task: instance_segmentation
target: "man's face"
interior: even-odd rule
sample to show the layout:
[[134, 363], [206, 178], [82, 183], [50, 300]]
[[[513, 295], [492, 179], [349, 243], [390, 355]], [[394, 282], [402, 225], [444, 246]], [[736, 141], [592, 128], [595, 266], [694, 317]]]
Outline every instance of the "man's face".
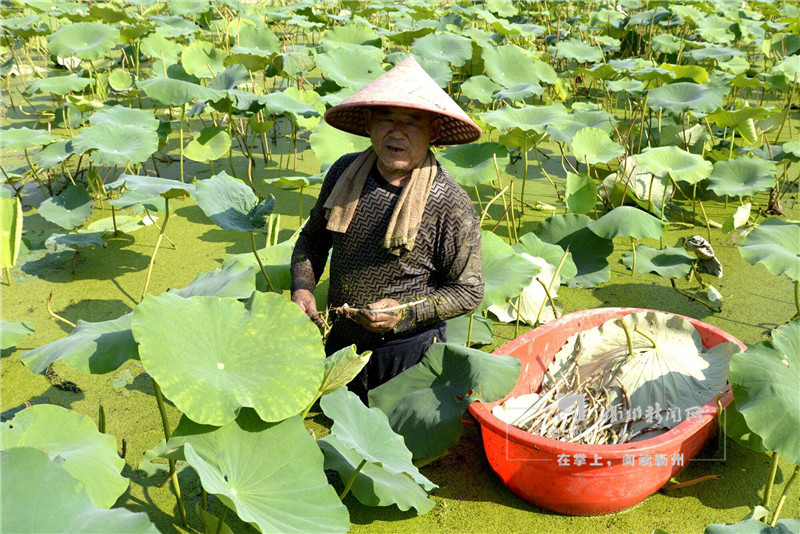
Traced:
[[435, 140], [438, 133], [440, 121], [437, 117], [435, 120], [429, 112], [397, 107], [379, 107], [366, 111], [366, 123], [373, 147], [378, 157], [379, 169], [385, 178], [401, 177], [415, 169], [426, 155], [429, 144]]

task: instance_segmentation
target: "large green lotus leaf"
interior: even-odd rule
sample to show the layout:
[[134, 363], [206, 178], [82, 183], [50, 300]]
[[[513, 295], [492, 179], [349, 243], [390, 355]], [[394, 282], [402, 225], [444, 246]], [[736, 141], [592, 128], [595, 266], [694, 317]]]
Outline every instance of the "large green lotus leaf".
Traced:
[[493, 344], [492, 321], [480, 315], [472, 314], [473, 320], [471, 336], [469, 334], [470, 315], [464, 315], [451, 319], [447, 321], [447, 342], [466, 346], [468, 336], [471, 344], [486, 345]]
[[[678, 279], [686, 277], [690, 272], [693, 259], [682, 247], [669, 247], [662, 249], [657, 249], [643, 245], [636, 245], [636, 272], [641, 273], [654, 273], [665, 278], [674, 279]], [[632, 253], [628, 251], [623, 258], [623, 264], [629, 269], [632, 267], [633, 259]]]
[[504, 130], [512, 128], [518, 128], [524, 131], [534, 131], [540, 134], [545, 132], [548, 127], [562, 128], [568, 125], [571, 120], [565, 107], [559, 103], [546, 106], [531, 106], [527, 105], [519, 108], [513, 108], [509, 106], [505, 106], [497, 110], [480, 114], [480, 120], [500, 130]]
[[499, 46], [488, 46], [482, 47], [482, 57], [484, 61], [486, 74], [491, 80], [504, 87], [509, 87], [521, 84], [528, 84], [534, 82], [541, 82], [551, 84], [555, 84], [558, 77], [554, 69], [545, 62], [534, 59], [521, 48], [513, 44]]
[[615, 204], [621, 204], [623, 200], [622, 196], [623, 192], [643, 209], [660, 216], [662, 211], [662, 199], [671, 197], [674, 187], [667, 176], [658, 177], [637, 162], [638, 155], [628, 157], [623, 160], [618, 173], [609, 174], [603, 181], [605, 185], [603, 192], [608, 191]]
[[24, 126], [19, 128], [7, 128], [0, 130], [0, 148], [9, 148], [21, 150], [40, 145], [45, 145], [59, 139], [44, 130], [36, 129], [31, 129]]
[[393, 474], [406, 474], [428, 491], [438, 487], [421, 474], [412, 462], [412, 454], [406, 446], [402, 437], [393, 431], [385, 413], [377, 408], [369, 408], [353, 393], [345, 389], [340, 389], [322, 397], [320, 401], [320, 406], [327, 417], [334, 421], [330, 432], [342, 445], [355, 451], [364, 459]]
[[226, 52], [221, 48], [214, 47], [210, 42], [197, 40], [183, 50], [181, 56], [181, 63], [188, 74], [200, 78], [213, 78], [219, 73], [225, 70], [224, 61], [227, 56]]
[[591, 127], [587, 127], [578, 131], [572, 139], [572, 148], [575, 156], [578, 162], [595, 165], [599, 163], [607, 163], [613, 159], [620, 157], [626, 152], [620, 145], [610, 139], [608, 133], [598, 128]]
[[605, 84], [608, 90], [613, 93], [624, 92], [632, 95], [636, 95], [640, 93], [644, 90], [644, 85], [641, 81], [632, 79], [620, 79], [622, 80], [606, 81]]
[[494, 101], [493, 96], [494, 92], [503, 87], [484, 75], [480, 75], [471, 77], [461, 84], [460, 88], [463, 94], [470, 99], [478, 101], [483, 104], [490, 104]]
[[24, 94], [29, 95], [40, 93], [62, 96], [74, 92], [78, 92], [82, 90], [92, 83], [93, 79], [80, 77], [74, 74], [63, 76], [53, 76], [34, 80], [26, 87]]
[[747, 519], [734, 524], [709, 524], [705, 529], [704, 534], [794, 534], [800, 531], [800, 519], [780, 519], [774, 527], [765, 523], [763, 520], [751, 519]]
[[697, 113], [710, 113], [722, 106], [722, 95], [708, 86], [689, 82], [678, 82], [653, 89], [649, 92], [648, 104], [650, 108], [657, 111], [661, 108], [670, 113], [678, 115], [687, 110]]
[[[419, 515], [425, 514], [435, 506], [434, 502], [428, 498], [426, 491], [422, 488], [409, 476], [405, 474], [396, 474], [386, 470], [377, 465], [369, 462], [363, 465], [351, 487], [351, 492], [359, 502], [368, 506], [389, 506], [396, 504], [400, 510], [406, 511], [413, 507]], [[317, 442], [324, 454], [325, 460], [325, 468], [336, 470], [343, 481], [349, 481], [364, 458], [358, 452], [342, 443], [335, 435], [328, 435]]]
[[157, 29], [160, 33], [167, 37], [178, 37], [189, 36], [195, 33], [199, 30], [198, 26], [191, 21], [179, 16], [152, 15], [148, 18], [158, 24]]
[[137, 81], [137, 86], [144, 91], [147, 96], [166, 106], [168, 105], [181, 106], [194, 100], [205, 100], [216, 102], [227, 96], [224, 91], [202, 86], [191, 82], [175, 78], [154, 77], [145, 80]]
[[739, 444], [749, 449], [762, 453], [767, 451], [760, 437], [748, 427], [743, 415], [737, 410], [735, 399], [729, 406], [725, 408], [723, 420], [725, 433]]
[[32, 322], [12, 322], [4, 319], [0, 319], [0, 349], [5, 350], [9, 348], [14, 347], [25, 338], [36, 331]]
[[[528, 285], [523, 289], [519, 295], [511, 299], [504, 305], [490, 306], [489, 311], [495, 315], [499, 321], [507, 323], [516, 321], [518, 317], [527, 324], [534, 325], [539, 321], [543, 323], [556, 317], [548, 298], [548, 294], [554, 301], [557, 297], [557, 292], [561, 282], [560, 275], [556, 276], [556, 268], [542, 258], [532, 256], [525, 252], [519, 252], [520, 256], [526, 259], [535, 268], [534, 273]], [[545, 287], [549, 288], [547, 293]]]
[[[722, 343], [707, 350], [703, 345], [700, 333], [687, 320], [675, 315], [659, 312], [637, 312], [618, 319], [608, 321], [599, 327], [578, 332], [555, 357], [564, 361], [566, 354], [575, 359], [581, 376], [599, 376], [605, 373], [608, 377], [606, 385], [611, 385], [616, 377], [629, 395], [633, 408], [640, 407], [643, 414], [657, 405], [662, 409], [679, 408], [684, 418], [688, 409], [701, 407], [715, 397], [726, 386], [730, 357], [741, 349], [733, 343]], [[625, 331], [618, 321], [624, 321], [631, 334], [634, 356], [630, 356]], [[652, 426], [652, 422], [640, 421], [633, 428]], [[660, 424], [672, 427], [680, 422], [673, 419]], [[615, 374], [611, 369], [619, 369]]]
[[329, 52], [318, 54], [315, 59], [317, 66], [323, 75], [342, 87], [360, 88], [373, 80], [383, 73], [381, 62], [372, 55], [353, 48], [338, 48]]
[[81, 226], [91, 216], [93, 204], [93, 200], [91, 196], [85, 188], [81, 186], [73, 185], [58, 195], [49, 198], [42, 203], [39, 208], [39, 214], [48, 221], [68, 230]]
[[82, 248], [103, 248], [107, 246], [107, 242], [102, 238], [103, 232], [79, 232], [81, 233], [53, 234], [46, 239], [44, 244], [47, 249], [53, 252], [61, 251], [71, 247], [75, 250]]
[[350, 24], [343, 26], [333, 27], [324, 34], [323, 42], [345, 43], [350, 44], [367, 46], [380, 47], [381, 43], [379, 35], [371, 27], [364, 24]]
[[24, 223], [24, 218], [19, 197], [0, 196], [0, 267], [9, 269], [15, 265], [20, 251], [22, 230]]
[[117, 442], [113, 436], [99, 432], [95, 424], [89, 417], [56, 405], [42, 404], [28, 407], [17, 414], [0, 428], [0, 436], [3, 450], [19, 447], [32, 447], [46, 452], [50, 459], [58, 463], [84, 486], [93, 504], [102, 508], [110, 508], [121, 494], [127, 489], [129, 481], [120, 473], [126, 462], [117, 454]]
[[296, 189], [311, 186], [321, 185], [324, 181], [324, 173], [310, 176], [282, 176], [279, 178], [274, 178], [264, 179], [265, 184], [278, 184], [285, 189]]
[[752, 208], [752, 204], [748, 202], [737, 207], [733, 214], [732, 214], [725, 219], [722, 225], [722, 232], [727, 234], [736, 229], [743, 227], [749, 223]]
[[567, 206], [572, 213], [584, 214], [590, 212], [595, 207], [597, 200], [597, 187], [594, 181], [586, 174], [575, 174], [567, 172], [567, 176], [565, 192]]
[[51, 534], [55, 532], [88, 533], [150, 534], [159, 532], [144, 513], [134, 513], [123, 508], [107, 510], [93, 504], [82, 484], [62, 466], [49, 459], [47, 454], [33, 447], [19, 447], [0, 452], [0, 467], [2, 471], [2, 501], [3, 511], [0, 530], [10, 533]]
[[627, 236], [637, 239], [651, 238], [658, 239], [663, 233], [666, 223], [639, 209], [629, 206], [618, 206], [587, 227], [598, 236], [608, 239], [623, 236]]
[[141, 39], [140, 51], [143, 55], [157, 59], [162, 59], [167, 65], [176, 64], [179, 56], [184, 46], [171, 40], [166, 38], [163, 34], [158, 31], [154, 31], [145, 37]]
[[220, 425], [233, 421], [242, 407], [253, 407], [263, 420], [278, 421], [300, 412], [314, 397], [322, 380], [324, 351], [316, 328], [296, 305], [279, 295], [256, 292], [246, 305], [232, 299], [213, 297], [194, 297], [187, 299], [174, 295], [149, 296], [135, 308], [132, 328], [134, 337], [139, 344], [139, 353], [146, 370], [161, 387], [165, 394], [185, 414], [198, 423]]
[[350, 525], [348, 512], [328, 483], [323, 470], [323, 457], [314, 439], [309, 435], [300, 417], [292, 417], [276, 424], [265, 424], [247, 411], [235, 422], [230, 423], [214, 431], [189, 437], [183, 447], [186, 459], [197, 472], [206, 491], [217, 496], [225, 505], [233, 509], [242, 520], [251, 523], [263, 532], [310, 532], [345, 533]]
[[425, 57], [430, 59], [448, 63], [453, 67], [461, 67], [472, 58], [472, 43], [470, 39], [453, 33], [444, 33], [430, 34], [415, 40], [412, 46], [412, 51], [416, 56]]
[[216, 160], [226, 155], [231, 147], [231, 139], [226, 127], [218, 126], [209, 126], [204, 128], [188, 143], [184, 149], [184, 156], [191, 160], [205, 163]]
[[539, 223], [535, 233], [542, 241], [560, 246], [565, 251], [568, 246], [577, 269], [577, 273], [569, 282], [570, 287], [594, 287], [609, 280], [610, 276], [610, 267], [607, 258], [613, 251], [613, 244], [612, 240], [601, 238], [586, 227], [593, 221], [588, 216], [580, 214], [565, 214], [553, 216]]
[[144, 209], [147, 209], [151, 214], [154, 212], [165, 212], [165, 198], [158, 195], [141, 194], [131, 190], [127, 190], [117, 198], [110, 200], [109, 203], [116, 208], [121, 209], [126, 209], [133, 208], [134, 212], [138, 214], [144, 214]]
[[237, 299], [248, 298], [255, 289], [255, 268], [244, 268], [239, 265], [230, 265], [221, 269], [217, 268], [205, 273], [199, 273], [189, 285], [180, 289], [172, 289], [168, 292], [185, 298], [196, 296], [207, 296], [228, 297]]
[[603, 54], [599, 47], [588, 44], [578, 40], [573, 39], [565, 40], [559, 40], [555, 47], [557, 52], [557, 56], [577, 61], [582, 63], [587, 62], [597, 63], [603, 60]]
[[[291, 239], [272, 246], [268, 246], [259, 250], [258, 253], [273, 287], [280, 290], [291, 289], [291, 258], [296, 236]], [[268, 287], [261, 272], [256, 259], [252, 252], [237, 254], [227, 254], [223, 263], [223, 268], [237, 263], [242, 267], [250, 267], [259, 268], [256, 277], [256, 283], [259, 291], [267, 291]]]
[[[518, 243], [513, 245], [513, 249], [518, 253], [526, 253], [533, 257], [543, 258], [547, 263], [555, 268], [560, 264], [565, 253], [564, 249], [558, 245], [545, 242], [539, 238], [536, 234], [529, 232], [520, 237]], [[577, 269], [571, 253], [569, 251], [559, 273], [562, 279], [567, 280], [573, 277], [577, 274]]]
[[95, 22], [79, 22], [60, 26], [58, 31], [48, 36], [48, 49], [51, 54], [64, 58], [74, 56], [87, 60], [97, 59], [107, 54], [117, 44], [120, 35], [119, 30], [109, 25]]
[[242, 232], [266, 232], [266, 218], [274, 211], [275, 200], [272, 195], [260, 201], [253, 192], [252, 188], [240, 181], [231, 177], [224, 171], [207, 180], [199, 181], [196, 186], [196, 196], [198, 204], [205, 214], [221, 228], [234, 230]]
[[368, 362], [372, 352], [368, 350], [361, 354], [356, 353], [356, 345], [351, 345], [342, 349], [327, 357], [324, 362], [325, 366], [323, 380], [319, 390], [319, 395], [326, 395], [345, 386], [354, 378], [355, 378]]
[[451, 146], [438, 153], [437, 157], [444, 167], [448, 169], [458, 183], [465, 187], [470, 187], [496, 179], [497, 177], [493, 156], [496, 156], [498, 168], [503, 169], [510, 161], [507, 148], [498, 143], [474, 143], [467, 145], [457, 145]]
[[147, 197], [160, 196], [166, 198], [175, 198], [187, 196], [194, 197], [195, 191], [195, 185], [181, 182], [175, 180], [149, 176], [123, 174], [120, 178], [110, 184], [106, 184], [106, 188], [118, 188], [124, 186], [128, 189], [136, 192]]
[[132, 74], [119, 68], [111, 71], [108, 78], [108, 83], [111, 88], [117, 91], [125, 92], [132, 88], [135, 80]]
[[354, 135], [337, 129], [322, 121], [316, 126], [312, 130], [309, 137], [309, 142], [312, 149], [315, 153], [321, 169], [326, 169], [336, 161], [340, 156], [350, 153], [363, 151], [371, 144], [370, 139], [366, 137]]
[[778, 275], [785, 274], [795, 281], [800, 280], [800, 223], [792, 222], [786, 222], [778, 218], [772, 217], [764, 221], [748, 234], [739, 249], [743, 259], [749, 264], [762, 263], [771, 274]]
[[157, 131], [159, 124], [159, 120], [151, 109], [142, 109], [130, 108], [121, 105], [104, 107], [94, 112], [89, 118], [89, 122], [93, 125], [106, 125], [114, 127], [125, 126], [135, 126], [146, 130]]
[[228, 64], [243, 64], [249, 71], [263, 69], [269, 64], [269, 60], [272, 55], [280, 51], [281, 40], [269, 29], [264, 27], [249, 26], [249, 25], [241, 28], [238, 33], [238, 40], [236, 46], [232, 47], [225, 62]]
[[544, 87], [535, 82], [531, 83], [519, 84], [497, 90], [492, 93], [492, 99], [500, 101], [504, 100], [512, 102], [522, 102], [526, 99], [534, 95], [542, 95], [544, 92]]
[[796, 402], [800, 395], [800, 318], [795, 320], [772, 331], [772, 341], [759, 342], [733, 358], [730, 365], [730, 380], [736, 400], [737, 409], [743, 415], [748, 427], [761, 438], [766, 448], [777, 453], [791, 463], [800, 464], [800, 435], [797, 431], [800, 426], [800, 405]]
[[74, 331], [68, 336], [37, 348], [22, 355], [22, 362], [34, 373], [44, 373], [52, 362], [61, 360], [71, 367], [86, 373], [102, 374], [115, 370], [126, 361], [130, 359], [138, 359], [138, 350], [130, 330], [132, 314], [128, 313], [116, 319], [100, 322], [88, 322], [79, 320]]
[[72, 145], [72, 140], [57, 141], [46, 146], [41, 150], [32, 156], [33, 162], [37, 165], [45, 169], [50, 169], [54, 167], [67, 159], [74, 153], [74, 149]]
[[497, 235], [489, 231], [482, 231], [482, 255], [484, 279], [484, 297], [479, 309], [484, 309], [489, 306], [504, 304], [508, 299], [518, 295], [536, 273], [536, 269], [526, 260], [517, 254], [512, 247]]
[[72, 140], [75, 152], [82, 153], [92, 149], [91, 162], [99, 166], [134, 165], [148, 160], [157, 149], [159, 140], [156, 131], [129, 125], [122, 125], [100, 124], [81, 129]]
[[775, 185], [776, 165], [770, 161], [753, 157], [739, 157], [739, 158], [720, 161], [714, 164], [713, 171], [709, 177], [709, 183], [708, 187], [718, 195], [726, 195], [738, 197], [751, 196], [766, 190]]
[[690, 153], [675, 146], [663, 146], [661, 147], [651, 148], [636, 156], [637, 163], [643, 166], [657, 176], [669, 175], [674, 180], [694, 184], [703, 180], [711, 174], [713, 166], [711, 162], [704, 160], [702, 156]]
[[565, 127], [548, 127], [547, 132], [555, 141], [559, 142], [570, 143], [578, 132], [587, 127], [597, 128], [605, 132], [609, 135], [614, 132], [614, 125], [618, 123], [618, 119], [613, 115], [603, 110], [587, 109], [586, 110], [576, 109], [578, 105], [573, 105], [573, 110], [570, 116], [572, 122]]
[[520, 363], [517, 359], [451, 344], [434, 343], [428, 350], [419, 363], [369, 393], [370, 405], [378, 408], [386, 414], [393, 429], [405, 438], [405, 443], [415, 458], [434, 457], [440, 456], [459, 439], [462, 429], [461, 417], [469, 404], [474, 401], [493, 402], [505, 396], [515, 385], [520, 373]]
[[321, 115], [320, 109], [302, 100], [302, 93], [308, 94], [313, 92], [306, 91], [301, 92], [293, 88], [290, 88], [285, 91], [279, 92], [273, 92], [261, 98], [260, 101], [265, 104], [268, 112], [273, 115], [280, 115], [287, 114], [295, 124], [304, 127], [310, 125], [312, 128], [316, 123], [303, 122], [303, 120], [313, 119], [318, 120]]

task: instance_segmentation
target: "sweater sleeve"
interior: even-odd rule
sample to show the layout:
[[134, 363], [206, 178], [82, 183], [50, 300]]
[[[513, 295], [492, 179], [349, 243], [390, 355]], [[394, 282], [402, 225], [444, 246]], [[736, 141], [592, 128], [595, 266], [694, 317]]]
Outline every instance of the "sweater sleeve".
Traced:
[[[468, 313], [477, 308], [483, 299], [484, 287], [482, 268], [481, 235], [479, 221], [471, 202], [465, 191], [453, 182], [452, 198], [457, 198], [456, 206], [441, 219], [441, 233], [438, 245], [437, 261], [440, 272], [440, 284], [432, 293], [426, 296], [423, 302], [405, 309], [401, 320], [394, 330], [399, 333], [419, 328]], [[414, 298], [406, 298], [402, 302], [416, 301]]]
[[332, 241], [332, 234], [327, 228], [324, 205], [339, 177], [359, 153], [353, 153], [340, 157], [329, 169], [323, 182], [317, 201], [311, 211], [310, 215], [299, 236], [293, 250], [291, 265], [291, 293], [302, 288], [313, 292], [324, 271]]

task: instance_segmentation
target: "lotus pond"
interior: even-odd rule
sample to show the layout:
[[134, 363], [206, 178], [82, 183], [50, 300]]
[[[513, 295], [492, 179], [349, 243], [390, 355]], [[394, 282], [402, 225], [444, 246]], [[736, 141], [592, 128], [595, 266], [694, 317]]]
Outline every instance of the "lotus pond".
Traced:
[[[1, 391], [2, 525], [3, 532], [491, 532], [797, 532], [800, 511], [800, 242], [798, 100], [800, 69], [800, 5], [796, 2], [509, 2], [336, 1], [290, 2], [113, 0], [108, 2], [13, 0], [2, 3], [1, 205], [2, 329]], [[288, 265], [294, 238], [313, 205], [326, 168], [341, 155], [365, 148], [368, 140], [336, 131], [321, 120], [322, 113], [410, 54], [484, 128], [478, 143], [438, 149], [437, 156], [470, 195], [481, 218], [486, 292], [476, 313], [448, 322], [448, 344], [435, 344], [420, 365], [376, 392], [368, 409], [343, 387], [368, 358], [348, 348], [324, 361], [321, 332], [290, 302]], [[487, 464], [479, 428], [465, 411], [473, 400], [495, 402], [510, 392], [521, 372], [517, 359], [489, 353], [525, 333], [566, 313], [598, 307], [642, 307], [699, 319], [739, 338], [749, 349], [730, 356], [728, 380], [736, 400], [719, 416], [723, 430], [667, 486], [630, 510], [598, 517], [571, 517], [548, 512], [513, 496]], [[326, 280], [317, 289], [318, 306], [325, 310]], [[716, 261], [702, 255], [707, 241]]]

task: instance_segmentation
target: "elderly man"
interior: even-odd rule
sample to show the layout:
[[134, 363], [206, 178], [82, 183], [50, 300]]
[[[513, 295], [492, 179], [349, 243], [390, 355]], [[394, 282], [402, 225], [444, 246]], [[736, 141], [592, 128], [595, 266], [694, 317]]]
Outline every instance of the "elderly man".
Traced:
[[418, 362], [433, 341], [446, 341], [444, 321], [477, 308], [483, 296], [479, 221], [468, 195], [438, 163], [428, 145], [457, 144], [475, 141], [482, 131], [428, 75], [411, 56], [367, 86], [325, 113], [325, 120], [335, 128], [371, 138], [371, 147], [363, 152], [342, 156], [328, 171], [317, 202], [295, 245], [292, 261], [292, 298], [314, 322], [321, 322], [313, 294], [331, 250], [328, 305], [335, 308], [345, 304], [363, 310], [335, 319], [325, 347], [328, 354], [355, 343], [359, 352], [373, 351], [369, 363], [348, 387], [366, 402], [368, 392]]

